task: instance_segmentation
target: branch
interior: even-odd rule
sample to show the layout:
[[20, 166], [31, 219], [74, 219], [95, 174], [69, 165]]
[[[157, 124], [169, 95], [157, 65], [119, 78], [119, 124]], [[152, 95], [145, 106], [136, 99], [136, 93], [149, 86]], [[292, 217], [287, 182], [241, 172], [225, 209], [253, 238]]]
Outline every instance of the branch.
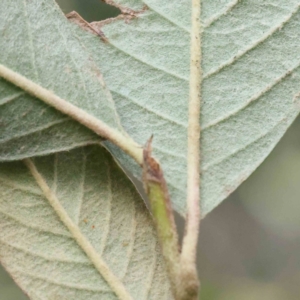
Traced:
[[56, 95], [52, 92], [46, 89], [21, 75], [0, 64], [0, 77], [1, 77], [17, 86], [26, 92], [39, 99], [63, 113], [69, 116], [90, 129], [102, 137], [107, 139], [119, 147], [136, 161], [140, 165], [142, 165], [143, 159], [142, 148], [130, 138], [125, 136], [115, 129], [109, 126], [100, 120], [65, 100]]

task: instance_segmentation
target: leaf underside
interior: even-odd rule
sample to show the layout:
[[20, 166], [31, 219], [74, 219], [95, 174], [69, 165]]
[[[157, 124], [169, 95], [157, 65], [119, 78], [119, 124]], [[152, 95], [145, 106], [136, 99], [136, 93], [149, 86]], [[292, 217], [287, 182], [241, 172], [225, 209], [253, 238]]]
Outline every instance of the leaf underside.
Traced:
[[[299, 113], [299, 100], [296, 96], [300, 90], [299, 75], [300, 54], [297, 50], [299, 46], [300, 33], [298, 25], [300, 16], [299, 9], [300, 1], [221, 1], [204, 0], [202, 5], [204, 30], [202, 39], [203, 59], [202, 63], [203, 75], [203, 84], [201, 120], [202, 133], [201, 148], [202, 175], [201, 194], [202, 214], [205, 215], [237, 188], [257, 167], [270, 152]], [[81, 38], [97, 62], [111, 91], [124, 128], [138, 143], [143, 143], [148, 136], [154, 133], [153, 154], [161, 160], [175, 209], [183, 214], [185, 210], [188, 81], [189, 75], [189, 29], [190, 1], [180, 1], [176, 4], [166, 1], [148, 0], [146, 1], [116, 1], [125, 5], [133, 2], [132, 7], [138, 10], [146, 4], [149, 9], [127, 24], [122, 19], [100, 27], [110, 42], [106, 45], [88, 33], [80, 33]], [[117, 157], [126, 163], [126, 159], [118, 153]]]
[[[55, 2], [50, 1], [0, 1], [0, 44], [1, 50], [0, 63], [47, 89], [53, 92], [60, 97], [67, 99], [73, 104], [105, 122], [108, 126], [122, 131], [113, 101], [99, 70], [80, 41], [73, 35], [72, 31]], [[0, 161], [13, 160], [66, 150], [100, 141], [100, 138], [85, 128], [31, 96], [0, 78]]]
[[[34, 159], [34, 163], [38, 171], [56, 195], [64, 209], [72, 220], [75, 227], [87, 238], [99, 255], [107, 264], [112, 272], [124, 285], [133, 299], [171, 299], [169, 287], [151, 219], [138, 194], [131, 183], [105, 150], [98, 146], [90, 146], [72, 151]], [[32, 175], [22, 162], [9, 162], [0, 164], [0, 260], [23, 290], [33, 299], [118, 299], [115, 294], [62, 222], [51, 206]]]
[[[24, 291], [33, 299], [48, 299], [117, 299], [114, 289], [105, 279], [53, 209], [25, 165], [15, 160], [44, 155], [33, 159], [34, 164], [78, 230], [91, 244], [97, 253], [134, 299], [171, 299], [170, 290], [159, 252], [151, 220], [138, 193], [107, 152], [98, 146], [83, 146], [100, 143], [102, 139], [86, 128], [4, 80], [0, 79], [0, 187], [0, 260]], [[42, 0], [18, 1], [0, 1], [0, 63], [65, 99], [112, 128], [126, 135], [125, 131], [142, 146], [154, 134], [153, 153], [160, 161], [165, 174], [174, 208], [181, 214], [185, 214], [187, 133], [187, 111], [189, 76], [190, 1], [128, 0], [113, 1], [124, 11], [130, 9], [131, 14], [109, 21], [91, 24], [106, 35], [107, 42], [69, 22], [53, 0]], [[300, 44], [300, 0], [244, 0], [228, 0], [220, 1], [202, 0], [202, 68], [203, 72], [201, 122], [201, 203], [203, 217], [241, 184], [259, 165], [270, 152], [299, 113]], [[108, 149], [121, 164], [136, 176], [140, 177], [140, 169], [128, 156], [109, 142], [105, 142]], [[74, 149], [70, 152], [59, 152]]]
[[[201, 200], [203, 217], [232, 192], [251, 174], [270, 152], [298, 114], [300, 107], [297, 94], [300, 90], [299, 75], [300, 54], [298, 50], [300, 40], [299, 21], [299, 0], [245, 1], [218, 1], [202, 0], [203, 35], [202, 40], [203, 58], [202, 62], [203, 84], [201, 122], [202, 131], [201, 150], [202, 171]], [[129, 20], [117, 19], [100, 26], [109, 41], [105, 44], [99, 37], [75, 27], [71, 30], [66, 21], [52, 1], [30, 1], [27, 6], [36, 8], [28, 11], [24, 18], [18, 15], [19, 24], [13, 27], [14, 14], [5, 18], [7, 8], [17, 12], [17, 7], [9, 2], [2, 1], [0, 24], [2, 35], [10, 28], [14, 29], [4, 43], [13, 45], [10, 37], [23, 30], [18, 36], [26, 47], [31, 43], [35, 51], [28, 50], [22, 60], [12, 59], [19, 56], [12, 47], [9, 54], [1, 55], [1, 61], [7, 62], [18, 71], [34, 79], [33, 73], [48, 82], [47, 68], [34, 68], [32, 61], [32, 52], [43, 61], [45, 55], [53, 56], [44, 52], [53, 43], [53, 39], [38, 39], [48, 32], [57, 38], [57, 28], [64, 28], [59, 34], [68, 32], [67, 43], [57, 42], [63, 52], [78, 57], [78, 62], [83, 55], [102, 74], [106, 84], [102, 86], [112, 112], [107, 123], [118, 128], [119, 117], [123, 128], [141, 145], [154, 133], [154, 154], [161, 162], [168, 184], [174, 208], [183, 215], [185, 211], [187, 116], [188, 82], [189, 78], [189, 31], [190, 1], [179, 1], [174, 4], [169, 1], [147, 0], [114, 1], [121, 6], [135, 10], [137, 17]], [[82, 93], [81, 88], [74, 91], [75, 79], [73, 85], [66, 81], [67, 75], [59, 70], [59, 64], [54, 62], [51, 71], [55, 72], [51, 86], [53, 90], [59, 72], [65, 94], [57, 88], [57, 93], [71, 102], [75, 93], [81, 107], [102, 119], [102, 105], [89, 110], [86, 103], [99, 103]], [[92, 135], [85, 139], [85, 133], [69, 140], [53, 137], [52, 149], [46, 143], [38, 154], [57, 151], [53, 148], [53, 142], [58, 150], [70, 148], [90, 142]], [[23, 157], [34, 155], [35, 148], [21, 147], [22, 141], [0, 149], [6, 152], [0, 156], [3, 160], [15, 159], [16, 155], [9, 156], [9, 151]], [[125, 167], [138, 176], [140, 172], [138, 167], [126, 156], [112, 145], [108, 145], [109, 149]], [[91, 78], [84, 76], [89, 92], [96, 89]], [[80, 44], [81, 50], [71, 47], [69, 40]], [[13, 134], [23, 133], [24, 126], [18, 126]], [[25, 122], [28, 133], [36, 126]], [[48, 28], [55, 16], [55, 30]], [[59, 130], [62, 135], [65, 129], [62, 125]], [[79, 68], [76, 73], [80, 75], [83, 71]], [[24, 45], [14, 48], [23, 49]], [[43, 15], [38, 11], [44, 9]], [[31, 29], [29, 36], [28, 23]]]

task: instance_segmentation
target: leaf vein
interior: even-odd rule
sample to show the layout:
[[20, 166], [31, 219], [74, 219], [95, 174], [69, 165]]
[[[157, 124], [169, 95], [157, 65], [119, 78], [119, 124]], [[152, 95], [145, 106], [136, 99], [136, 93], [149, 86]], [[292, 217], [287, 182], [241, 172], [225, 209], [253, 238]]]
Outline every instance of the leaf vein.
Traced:
[[187, 28], [183, 26], [178, 23], [175, 22], [177, 21], [174, 21], [168, 17], [164, 14], [163, 14], [160, 12], [159, 12], [151, 6], [147, 0], [144, 0], [143, 3], [146, 4], [147, 7], [160, 16], [169, 22], [173, 25], [174, 25], [180, 29], [184, 30], [186, 33], [190, 34], [190, 32], [189, 28]]
[[82, 168], [81, 172], [82, 174], [81, 178], [80, 187], [79, 188], [81, 192], [80, 193], [79, 201], [78, 206], [76, 217], [76, 224], [79, 225], [80, 220], [81, 210], [84, 198], [85, 185], [86, 171], [86, 164], [87, 158], [85, 154], [83, 154], [82, 164]]
[[73, 149], [82, 147], [90, 145], [97, 145], [95, 144], [102, 145], [98, 142], [100, 141], [91, 140], [89, 141], [78, 142], [75, 144], [73, 144], [66, 146], [49, 150], [50, 149], [47, 149], [43, 151], [39, 151], [35, 152], [35, 151], [30, 152], [26, 152], [26, 157], [23, 156], [21, 152], [21, 154], [12, 156], [0, 156], [0, 160], [3, 161], [9, 161], [22, 160], [22, 159], [30, 157], [47, 155], [54, 154], [58, 152], [60, 152], [69, 151]]
[[17, 99], [23, 95], [25, 95], [25, 93], [23, 92], [20, 92], [16, 93], [7, 97], [6, 97], [1, 100], [0, 101], [0, 106], [4, 105], [12, 101]]
[[147, 282], [145, 285], [145, 295], [144, 299], [149, 299], [149, 297], [153, 283], [154, 276], [156, 267], [157, 259], [157, 253], [156, 249], [157, 245], [156, 243], [153, 243], [153, 259], [149, 273], [148, 280], [147, 278]]
[[112, 182], [110, 165], [111, 164], [107, 163], [107, 183], [108, 189], [107, 187], [108, 195], [108, 205], [107, 212], [106, 225], [104, 230], [103, 231], [103, 235], [101, 243], [101, 246], [100, 255], [103, 255], [106, 247], [107, 241], [109, 234], [110, 230], [110, 226], [112, 210], [113, 193], [112, 190]]
[[26, 249], [18, 245], [14, 245], [11, 243], [0, 239], [0, 243], [16, 250], [32, 256], [40, 258], [50, 262], [58, 262], [74, 264], [85, 265], [91, 265], [91, 263], [86, 261], [81, 261], [69, 260], [56, 257], [50, 257], [34, 251], [30, 250], [27, 247]]
[[61, 281], [56, 281], [52, 279], [46, 277], [33, 274], [29, 272], [25, 272], [21, 270], [16, 268], [15, 271], [20, 274], [23, 275], [28, 276], [34, 279], [40, 280], [54, 285], [67, 288], [84, 291], [86, 291], [98, 293], [113, 293], [109, 290], [99, 289], [85, 286], [77, 284], [76, 285], [74, 284], [64, 283]]
[[243, 50], [238, 52], [235, 56], [219, 66], [219, 67], [214, 70], [211, 71], [204, 75], [203, 79], [206, 79], [218, 73], [225, 68], [235, 63], [242, 57], [249, 52], [255, 49], [273, 35], [273, 34], [282, 29], [282, 27], [286, 25], [291, 19], [294, 15], [296, 15], [300, 8], [300, 5], [297, 5], [293, 11], [279, 24], [270, 30], [264, 35], [259, 39], [248, 47]]
[[207, 20], [204, 24], [203, 28], [207, 29], [208, 28], [214, 23], [220, 19], [222, 17], [226, 15], [231, 11], [235, 8], [234, 7], [242, 0], [234, 0], [226, 6], [228, 7], [222, 12], [213, 16]]
[[300, 63], [299, 63], [291, 69], [286, 71], [284, 74], [279, 77], [272, 83], [268, 85], [263, 89], [255, 95], [250, 98], [250, 99], [246, 101], [244, 105], [238, 108], [238, 109], [231, 112], [227, 115], [211, 122], [204, 126], [203, 125], [202, 131], [206, 130], [223, 122], [237, 115], [241, 112], [243, 111], [270, 91], [277, 85], [281, 83], [283, 81], [289, 76], [298, 68], [300, 67]]
[[119, 51], [132, 58], [137, 61], [154, 69], [162, 72], [166, 74], [170, 75], [170, 76], [183, 81], [188, 82], [189, 80], [188, 78], [184, 77], [167, 70], [157, 66], [155, 66], [148, 62], [140, 58], [139, 58], [132, 54], [120, 48], [115, 44], [110, 41], [110, 45], [111, 45], [114, 47]]
[[106, 264], [102, 258], [97, 252], [93, 246], [87, 238], [83, 234], [80, 229], [73, 221], [67, 213], [64, 208], [61, 204], [59, 200], [47, 184], [45, 180], [39, 172], [34, 164], [30, 159], [26, 159], [24, 162], [40, 187], [43, 192], [45, 197], [62, 222], [72, 235], [77, 243], [92, 262], [95, 268], [98, 272], [106, 281], [114, 292], [120, 299], [125, 300], [132, 300], [132, 298], [119, 278], [117, 278]]
[[112, 92], [128, 100], [133, 104], [150, 113], [155, 115], [156, 116], [160, 117], [160, 118], [175, 124], [180, 126], [184, 128], [187, 128], [187, 125], [183, 123], [171, 118], [171, 117], [156, 111], [154, 109], [144, 106], [131, 97], [125, 95], [120, 92], [113, 89], [111, 89]]
[[285, 121], [287, 120], [287, 116], [285, 116], [280, 120], [278, 122], [274, 127], [262, 134], [261, 134], [252, 141], [251, 142], [236, 150], [222, 158], [211, 163], [207, 165], [202, 168], [202, 172], [204, 172], [206, 171], [213, 166], [217, 165], [239, 153], [245, 150], [256, 143], [257, 142], [265, 137], [277, 128], [277, 127], [280, 123]]
[[130, 243], [128, 249], [129, 247], [127, 258], [127, 263], [125, 269], [124, 274], [122, 277], [123, 281], [124, 280], [127, 274], [132, 256], [134, 249], [134, 247], [136, 239], [137, 219], [136, 221], [136, 212], [135, 203], [133, 206], [133, 213], [132, 224], [131, 228], [132, 228], [131, 232]]
[[41, 126], [33, 128], [32, 130], [29, 130], [25, 132], [20, 132], [19, 134], [12, 136], [8, 137], [10, 138], [0, 140], [0, 144], [6, 143], [12, 140], [25, 137], [35, 133], [49, 129], [55, 126], [72, 120], [68, 118], [69, 119], [63, 118], [65, 119], [61, 119], [55, 120], [46, 124], [43, 123]]
[[2, 214], [7, 217], [13, 220], [18, 223], [27, 228], [33, 229], [38, 231], [41, 232], [49, 233], [54, 235], [59, 236], [70, 238], [71, 238], [71, 236], [67, 234], [61, 232], [53, 231], [52, 231], [48, 229], [42, 229], [39, 227], [32, 224], [29, 225], [22, 220], [11, 214], [0, 209], [0, 214]]
[[0, 181], [5, 185], [14, 189], [16, 189], [26, 193], [28, 193], [39, 196], [43, 196], [43, 194], [35, 190], [34, 190], [27, 186], [24, 186], [16, 184], [15, 182], [10, 180], [6, 178], [0, 177]]
[[34, 71], [35, 79], [38, 83], [39, 76], [38, 71], [36, 64], [35, 52], [33, 40], [33, 34], [31, 28], [30, 21], [28, 15], [27, 1], [25, 0], [23, 1], [24, 9], [24, 14], [26, 21], [28, 36], [29, 43], [31, 50], [31, 60], [33, 71]]

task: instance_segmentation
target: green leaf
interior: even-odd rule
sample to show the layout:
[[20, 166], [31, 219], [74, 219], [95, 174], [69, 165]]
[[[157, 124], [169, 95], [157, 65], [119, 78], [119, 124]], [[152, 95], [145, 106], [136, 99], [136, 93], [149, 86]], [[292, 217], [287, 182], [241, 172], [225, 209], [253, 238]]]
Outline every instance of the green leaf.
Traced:
[[[201, 183], [202, 214], [205, 215], [237, 188], [260, 164], [274, 147], [298, 114], [300, 108], [298, 94], [300, 90], [299, 77], [300, 54], [298, 50], [300, 38], [299, 21], [300, 0], [245, 1], [220, 1], [202, 0], [202, 15], [203, 31], [202, 44], [203, 58], [202, 62], [203, 82], [201, 121], [202, 132], [201, 145]], [[95, 28], [101, 28], [110, 43], [105, 43], [85, 31], [77, 32], [81, 39], [91, 52], [101, 71], [112, 94], [124, 129], [141, 145], [153, 134], [153, 146], [154, 154], [161, 162], [169, 187], [175, 209], [183, 214], [185, 209], [187, 134], [187, 113], [189, 74], [189, 39], [190, 1], [167, 1], [149, 0], [143, 1], [137, 0], [127, 1], [117, 0], [119, 4], [136, 10], [135, 18], [123, 16], [109, 22], [94, 23]], [[138, 175], [138, 169], [115, 147], [111, 150], [126, 168]], [[145, 3], [148, 8], [142, 12]]]
[[[54, 1], [1, 1], [0, 6], [0, 63], [42, 87], [52, 92], [95, 117], [101, 120], [109, 126], [118, 130], [122, 131], [110, 92], [106, 87], [99, 70], [79, 40], [73, 34], [69, 24], [57, 6]], [[101, 140], [96, 135], [42, 102], [0, 78], [0, 120], [2, 129], [0, 133], [0, 160], [13, 160], [36, 155], [51, 153], [97, 142]]]
[[[201, 21], [203, 25], [202, 47], [203, 53], [202, 67], [203, 71], [201, 124], [202, 130], [201, 145], [201, 200], [203, 217], [241, 184], [257, 167], [272, 150], [299, 112], [299, 76], [300, 54], [298, 50], [300, 38], [299, 21], [299, 0], [246, 1], [230, 0], [220, 1], [202, 0], [202, 12]], [[63, 44], [64, 62], [68, 52], [80, 65], [87, 61], [92, 62], [87, 69], [100, 69], [114, 102], [123, 127], [141, 145], [154, 133], [154, 154], [160, 161], [166, 177], [174, 207], [182, 215], [185, 211], [186, 187], [187, 120], [187, 110], [189, 75], [189, 39], [190, 1], [186, 1], [130, 0], [115, 0], [125, 14], [117, 19], [96, 24], [106, 35], [108, 42], [104, 43], [99, 36], [75, 28], [76, 38], [52, 1], [30, 1], [27, 6], [33, 8], [26, 13], [35, 20], [31, 36], [38, 42], [35, 57], [46, 58], [45, 43], [53, 50], [49, 54], [48, 65], [62, 47], [61, 35], [66, 36]], [[2, 0], [0, 13], [1, 33], [6, 37], [5, 44], [13, 45], [0, 56], [2, 61], [14, 63], [32, 73], [30, 78], [35, 79], [32, 64], [32, 50], [24, 51], [24, 56], [20, 56], [18, 50], [28, 46], [28, 38], [18, 44], [28, 32], [23, 8]], [[62, 97], [73, 102], [73, 95], [83, 91], [74, 87], [73, 81], [63, 82], [59, 77], [63, 70], [59, 62], [50, 65], [53, 80], [62, 83]], [[107, 144], [110, 150], [120, 162], [136, 176], [140, 176], [140, 168], [126, 155], [113, 145]], [[18, 151], [18, 157], [31, 156], [38, 152], [23, 150], [20, 142], [17, 149], [14, 144], [2, 149]], [[85, 97], [85, 102], [81, 107], [97, 117], [103, 112], [101, 105], [88, 111]], [[43, 143], [43, 153], [56, 150]], [[88, 103], [99, 103], [95, 99], [97, 93], [92, 93]], [[70, 149], [75, 146], [71, 137], [69, 142], [63, 139]], [[78, 52], [73, 44], [80, 45], [84, 50]], [[87, 49], [93, 60], [87, 59]], [[43, 75], [48, 66], [41, 68]], [[12, 14], [7, 14], [7, 9], [12, 10]], [[6, 154], [5, 159], [12, 159]], [[78, 76], [82, 73], [79, 67]], [[58, 147], [61, 141], [54, 144]], [[49, 84], [46, 76], [45, 84]]]
[[[170, 292], [151, 219], [138, 193], [108, 153], [101, 147], [92, 146], [74, 150], [68, 153], [61, 153], [26, 161], [27, 168], [23, 162], [9, 162], [0, 164], [0, 260], [16, 281], [31, 299], [170, 299]], [[120, 296], [120, 285], [126, 288], [128, 297]]]

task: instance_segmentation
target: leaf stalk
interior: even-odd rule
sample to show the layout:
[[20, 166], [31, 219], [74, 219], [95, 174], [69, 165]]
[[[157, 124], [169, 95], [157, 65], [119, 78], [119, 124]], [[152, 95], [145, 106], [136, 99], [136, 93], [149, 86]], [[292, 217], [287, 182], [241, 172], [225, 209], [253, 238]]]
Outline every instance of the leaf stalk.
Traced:
[[152, 138], [151, 138], [144, 149], [143, 156], [144, 156], [143, 173], [143, 183], [150, 202], [150, 207], [158, 235], [169, 278], [173, 294], [176, 300], [181, 298], [176, 297], [179, 295], [178, 289], [178, 281], [180, 268], [179, 263], [179, 248], [178, 237], [171, 203], [165, 179], [160, 165], [151, 155], [152, 150], [151, 146]]

